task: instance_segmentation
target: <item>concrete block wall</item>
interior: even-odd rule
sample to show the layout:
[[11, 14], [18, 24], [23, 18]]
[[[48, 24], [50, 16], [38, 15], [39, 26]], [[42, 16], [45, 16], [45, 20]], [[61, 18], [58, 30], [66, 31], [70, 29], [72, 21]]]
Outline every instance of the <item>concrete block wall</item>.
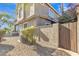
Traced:
[[41, 26], [37, 27], [35, 34], [37, 34], [33, 37], [36, 39], [36, 42], [45, 47], [56, 48], [60, 47], [59, 46], [59, 27], [58, 29], [59, 25], [58, 23], [51, 25]]

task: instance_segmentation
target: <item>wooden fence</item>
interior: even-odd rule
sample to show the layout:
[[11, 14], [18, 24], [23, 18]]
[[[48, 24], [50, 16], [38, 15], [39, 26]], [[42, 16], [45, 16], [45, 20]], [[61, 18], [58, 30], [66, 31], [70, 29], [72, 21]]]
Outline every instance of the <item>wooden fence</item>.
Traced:
[[60, 47], [70, 50], [77, 52], [77, 23], [75, 22], [71, 22], [73, 23], [69, 23], [59, 24], [59, 47]]

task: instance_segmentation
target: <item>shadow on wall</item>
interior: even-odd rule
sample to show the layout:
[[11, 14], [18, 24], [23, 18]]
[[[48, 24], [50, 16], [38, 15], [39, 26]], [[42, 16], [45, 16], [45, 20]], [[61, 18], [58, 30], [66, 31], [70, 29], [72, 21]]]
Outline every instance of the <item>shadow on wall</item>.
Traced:
[[64, 27], [61, 23], [59, 26], [59, 47], [66, 49], [71, 50], [71, 46], [70, 35], [70, 29], [65, 26]]
[[6, 52], [7, 53], [13, 49], [14, 47], [14, 46], [6, 44], [0, 44], [0, 56], [6, 56]]
[[39, 29], [37, 32], [38, 35], [37, 35], [39, 38], [39, 42], [41, 38], [45, 41], [49, 42], [49, 38]]
[[35, 51], [41, 56], [70, 56], [70, 54], [66, 53], [68, 52], [58, 50], [58, 49], [46, 47], [41, 46], [40, 44], [36, 43], [34, 50]]

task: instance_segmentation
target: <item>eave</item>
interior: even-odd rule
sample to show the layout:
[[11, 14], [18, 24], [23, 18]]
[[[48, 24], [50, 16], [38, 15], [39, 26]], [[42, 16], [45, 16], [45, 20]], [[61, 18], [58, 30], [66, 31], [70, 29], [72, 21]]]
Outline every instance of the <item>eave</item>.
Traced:
[[40, 16], [34, 15], [29, 17], [25, 19], [23, 19], [21, 20], [16, 22], [16, 26], [17, 25], [29, 22], [30, 21], [35, 19], [36, 18], [40, 18], [46, 20], [50, 20], [49, 17], [45, 16]]
[[33, 19], [37, 16], [33, 15], [27, 18], [23, 18], [22, 20], [16, 22], [16, 25], [22, 24], [26, 22], [31, 21], [31, 19]]

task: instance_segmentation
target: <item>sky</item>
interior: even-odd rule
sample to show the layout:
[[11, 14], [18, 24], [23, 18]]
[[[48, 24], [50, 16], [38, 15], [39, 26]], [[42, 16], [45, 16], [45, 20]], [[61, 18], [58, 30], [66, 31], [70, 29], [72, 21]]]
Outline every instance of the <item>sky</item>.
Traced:
[[16, 16], [15, 12], [16, 8], [16, 4], [10, 3], [0, 3], [0, 13], [5, 12], [15, 17]]
[[[15, 9], [16, 11], [16, 4], [14, 3], [0, 3], [0, 12], [6, 12], [15, 17], [16, 19]], [[60, 4], [61, 3], [51, 3], [51, 4], [57, 11], [58, 12], [60, 13], [60, 8], [59, 10]], [[67, 9], [67, 4], [64, 4], [65, 9]]]
[[[15, 12], [16, 8], [16, 4], [14, 3], [0, 3], [0, 13], [7, 13], [14, 17], [15, 19], [16, 17], [16, 13]], [[59, 8], [60, 7], [60, 3], [51, 3], [51, 5], [55, 8], [58, 13], [60, 13], [61, 12]], [[64, 4], [64, 8], [67, 9], [67, 4]], [[49, 14], [52, 16], [52, 15], [51, 11]], [[3, 28], [5, 26], [4, 24]]]
[[[56, 11], [60, 13], [60, 7], [61, 3], [51, 3], [51, 4], [56, 10]], [[69, 3], [64, 3], [64, 9], [65, 11], [68, 7], [67, 8], [68, 4]]]
[[[61, 3], [51, 3], [51, 6], [54, 7], [55, 10], [60, 14], [61, 14], [61, 8], [60, 10]], [[68, 9], [68, 3], [64, 3], [64, 11]], [[50, 11], [49, 14], [51, 17], [55, 17], [57, 16]]]
[[[12, 3], [0, 3], [0, 13], [7, 13], [13, 17], [14, 18], [16, 18], [16, 13], [15, 12], [16, 8], [16, 4]], [[5, 24], [1, 26], [1, 28], [8, 27], [8, 26], [9, 25]], [[15, 19], [10, 19], [8, 20], [13, 21]]]

